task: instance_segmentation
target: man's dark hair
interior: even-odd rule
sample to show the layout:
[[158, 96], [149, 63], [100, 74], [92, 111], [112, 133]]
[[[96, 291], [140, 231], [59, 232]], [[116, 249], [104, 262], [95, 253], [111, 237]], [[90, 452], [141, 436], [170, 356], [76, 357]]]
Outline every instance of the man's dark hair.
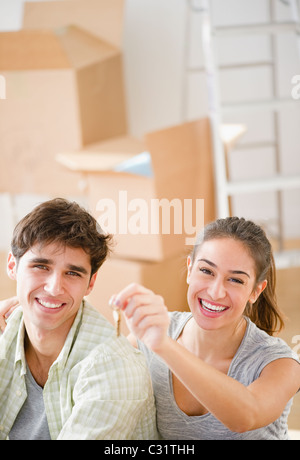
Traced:
[[74, 248], [81, 248], [90, 256], [91, 266], [91, 275], [96, 273], [105, 260], [109, 253], [112, 236], [104, 233], [94, 217], [93, 217], [83, 208], [76, 203], [60, 198], [56, 198], [42, 203], [35, 208], [18, 223], [14, 230], [11, 246], [12, 252], [17, 262], [31, 248], [36, 244], [43, 246], [51, 243], [55, 243]]

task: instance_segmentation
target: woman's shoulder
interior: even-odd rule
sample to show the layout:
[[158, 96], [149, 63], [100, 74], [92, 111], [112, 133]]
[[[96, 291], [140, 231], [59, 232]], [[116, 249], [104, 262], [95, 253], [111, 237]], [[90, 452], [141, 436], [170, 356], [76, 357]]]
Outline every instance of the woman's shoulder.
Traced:
[[279, 337], [270, 336], [264, 331], [260, 329], [248, 318], [246, 318], [247, 324], [247, 328], [242, 342], [234, 358], [232, 367], [238, 368], [244, 372], [246, 371], [245, 366], [248, 372], [254, 373], [256, 378], [258, 377], [265, 366], [275, 360], [282, 358], [290, 358], [299, 362], [299, 358], [296, 353], [292, 350], [284, 340]]
[[177, 339], [181, 332], [184, 327], [189, 320], [192, 316], [192, 313], [186, 311], [182, 312], [178, 311], [173, 311], [175, 312], [169, 312], [170, 322], [168, 333], [169, 336], [174, 339]]
[[286, 353], [289, 355], [293, 355], [297, 356], [283, 339], [277, 336], [271, 336], [262, 330], [258, 327], [248, 318], [246, 318], [247, 322], [247, 338], [252, 347], [258, 348], [263, 349], [261, 348], [268, 349], [272, 349], [276, 353]]

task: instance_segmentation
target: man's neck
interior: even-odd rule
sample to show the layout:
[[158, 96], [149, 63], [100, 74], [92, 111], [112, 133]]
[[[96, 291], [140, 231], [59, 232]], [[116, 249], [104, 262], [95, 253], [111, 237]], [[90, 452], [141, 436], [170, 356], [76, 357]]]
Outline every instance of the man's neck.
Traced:
[[43, 388], [48, 378], [48, 374], [51, 366], [59, 355], [65, 341], [65, 337], [57, 337], [50, 333], [42, 335], [26, 330], [24, 345], [26, 361], [31, 373], [38, 384]]

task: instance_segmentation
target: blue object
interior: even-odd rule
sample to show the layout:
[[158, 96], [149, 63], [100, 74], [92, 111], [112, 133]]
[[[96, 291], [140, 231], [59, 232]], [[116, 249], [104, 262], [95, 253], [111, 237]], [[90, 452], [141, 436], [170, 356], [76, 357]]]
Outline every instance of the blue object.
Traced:
[[143, 152], [134, 157], [121, 163], [114, 168], [114, 171], [119, 172], [126, 172], [138, 175], [149, 177], [153, 177], [153, 171], [152, 167], [151, 154], [148, 152]]

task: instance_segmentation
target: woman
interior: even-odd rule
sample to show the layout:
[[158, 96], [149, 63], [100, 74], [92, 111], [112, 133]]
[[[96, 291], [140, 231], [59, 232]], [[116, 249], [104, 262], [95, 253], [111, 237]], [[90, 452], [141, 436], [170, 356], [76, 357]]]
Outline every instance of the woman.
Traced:
[[298, 357], [281, 339], [273, 337], [277, 326], [282, 327], [283, 321], [276, 304], [275, 293], [275, 270], [271, 246], [262, 229], [253, 223], [239, 218], [219, 219], [207, 226], [188, 260], [188, 301], [191, 313], [168, 312], [161, 297], [141, 286], [132, 284], [111, 299], [111, 303], [123, 310], [131, 334], [129, 340], [144, 352], [150, 369], [156, 400], [158, 429], [163, 439], [288, 439], [287, 419], [293, 397], [300, 387], [300, 369]]

